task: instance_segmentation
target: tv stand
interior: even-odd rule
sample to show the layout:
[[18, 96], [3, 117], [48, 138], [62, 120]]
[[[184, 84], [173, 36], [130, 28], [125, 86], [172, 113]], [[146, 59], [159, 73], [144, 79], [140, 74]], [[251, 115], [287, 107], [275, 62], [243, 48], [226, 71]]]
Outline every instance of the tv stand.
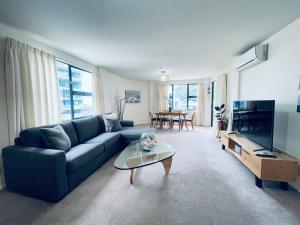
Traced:
[[277, 158], [261, 157], [255, 155], [255, 151], [262, 149], [262, 146], [255, 143], [246, 138], [236, 134], [230, 134], [226, 131], [221, 131], [221, 137], [222, 149], [227, 151], [231, 153], [247, 167], [255, 176], [255, 183], [257, 187], [262, 188], [262, 181], [265, 180], [276, 181], [280, 182], [280, 188], [284, 190], [288, 190], [288, 182], [295, 180], [297, 176], [298, 170], [298, 161], [286, 154], [275, 151], [271, 152], [278, 157]]

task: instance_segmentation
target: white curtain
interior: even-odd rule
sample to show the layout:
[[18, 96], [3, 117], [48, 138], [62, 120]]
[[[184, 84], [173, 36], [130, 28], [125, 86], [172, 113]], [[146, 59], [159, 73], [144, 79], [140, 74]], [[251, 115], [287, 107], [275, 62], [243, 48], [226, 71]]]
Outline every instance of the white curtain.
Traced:
[[56, 57], [47, 53], [10, 38], [7, 41], [5, 57], [5, 70], [6, 92], [8, 116], [9, 134], [10, 143], [14, 144], [14, 138], [18, 135], [21, 130], [31, 127], [52, 123], [56, 123], [60, 121], [60, 110], [58, 84], [56, 69]]
[[205, 126], [204, 122], [205, 106], [205, 84], [204, 82], [200, 82], [199, 84], [198, 93], [198, 107], [196, 113], [196, 121], [197, 125]]
[[166, 82], [161, 82], [157, 81], [155, 84], [155, 112], [160, 112], [168, 109], [168, 83]]
[[105, 112], [104, 105], [103, 89], [101, 76], [101, 72], [99, 67], [98, 67], [93, 75], [93, 107], [94, 113], [95, 115], [102, 114]]
[[222, 74], [217, 77], [217, 81], [216, 98], [216, 105], [219, 106], [223, 104], [225, 104], [225, 105], [227, 109], [227, 76], [226, 74]]

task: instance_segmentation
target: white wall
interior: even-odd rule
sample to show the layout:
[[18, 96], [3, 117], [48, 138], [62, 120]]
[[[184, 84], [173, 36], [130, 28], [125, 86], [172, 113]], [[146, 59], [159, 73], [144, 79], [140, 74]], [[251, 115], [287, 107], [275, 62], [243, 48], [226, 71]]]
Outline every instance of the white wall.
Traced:
[[134, 120], [135, 124], [144, 124], [148, 123], [149, 101], [149, 82], [145, 81], [136, 81], [123, 78], [108, 71], [102, 68], [100, 71], [101, 72], [102, 82], [104, 97], [105, 112], [115, 112], [114, 103], [114, 95], [118, 94], [125, 97], [125, 90], [136, 90], [141, 92], [141, 103], [136, 103], [126, 104], [125, 112], [124, 115], [124, 119]]
[[[297, 122], [298, 118], [296, 117], [289, 122], [289, 114], [296, 112], [297, 98], [300, 94], [300, 90], [298, 89], [300, 72], [300, 46], [299, 42], [300, 38], [300, 19], [291, 24], [264, 42], [269, 44], [269, 52], [267, 61], [259, 65], [244, 71], [240, 75], [240, 99], [244, 100], [251, 99], [274, 99], [276, 102], [276, 108], [274, 130], [274, 145], [280, 149], [284, 149], [288, 152], [291, 150], [287, 148], [287, 137], [289, 124]], [[300, 160], [300, 137], [299, 139], [298, 151], [293, 151], [292, 154]]]

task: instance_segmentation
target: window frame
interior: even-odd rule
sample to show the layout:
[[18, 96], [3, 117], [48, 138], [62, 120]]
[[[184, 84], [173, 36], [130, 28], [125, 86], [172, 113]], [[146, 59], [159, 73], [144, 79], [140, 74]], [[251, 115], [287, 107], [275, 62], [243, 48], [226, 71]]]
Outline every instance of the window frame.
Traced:
[[[197, 85], [198, 87], [199, 89], [199, 87], [198, 83], [189, 83], [187, 84], [169, 84], [170, 87], [171, 85], [171, 94], [169, 92], [169, 101], [171, 101], [172, 109], [173, 109], [177, 110], [174, 107], [174, 86], [177, 85], [182, 85], [186, 86], [187, 96], [187, 101], [185, 109], [186, 110], [192, 110], [190, 109], [189, 109], [190, 99], [196, 99], [200, 96], [194, 95], [190, 95], [190, 86], [193, 85]], [[170, 94], [171, 95], [171, 99], [170, 96]]]
[[[74, 100], [73, 96], [75, 95], [80, 96], [92, 96], [92, 92], [76, 91], [73, 90], [72, 70], [72, 68], [85, 72], [90, 73], [92, 76], [92, 72], [73, 65], [68, 63], [61, 60], [55, 60], [58, 62], [64, 64], [68, 66], [69, 84], [70, 103], [71, 115], [71, 120], [77, 119], [85, 117], [89, 117], [87, 116], [79, 117], [75, 117]], [[89, 115], [90, 116], [93, 114]]]

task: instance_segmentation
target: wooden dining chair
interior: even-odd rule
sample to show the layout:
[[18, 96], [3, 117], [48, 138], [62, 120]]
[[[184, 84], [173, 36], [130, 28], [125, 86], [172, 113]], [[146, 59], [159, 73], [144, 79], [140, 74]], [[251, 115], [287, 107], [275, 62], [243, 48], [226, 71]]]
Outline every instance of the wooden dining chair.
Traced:
[[158, 125], [158, 120], [159, 122], [157, 115], [153, 114], [154, 113], [149, 112], [150, 122], [150, 127], [156, 127], [154, 126]]
[[171, 124], [169, 116], [164, 112], [159, 112], [158, 121], [159, 119], [160, 128], [161, 128], [166, 124], [170, 125], [169, 126], [169, 128], [171, 128]]
[[188, 117], [184, 119], [183, 120], [182, 125], [182, 129], [184, 124], [185, 124], [188, 131], [188, 123], [192, 126], [193, 132], [194, 130], [194, 126], [195, 116], [195, 112], [193, 112], [191, 117]]
[[174, 113], [176, 112], [173, 112], [171, 120], [171, 125], [172, 129], [174, 125], [176, 123], [178, 123], [179, 131], [182, 129], [182, 116], [180, 112]]

